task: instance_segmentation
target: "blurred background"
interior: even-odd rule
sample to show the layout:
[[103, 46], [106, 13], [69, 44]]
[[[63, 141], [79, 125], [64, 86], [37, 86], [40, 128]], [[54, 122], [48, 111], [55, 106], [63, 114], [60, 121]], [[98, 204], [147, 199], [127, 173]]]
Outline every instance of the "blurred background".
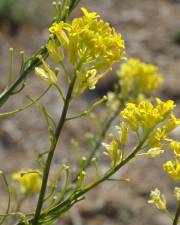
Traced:
[[[180, 1], [175, 0], [83, 0], [83, 6], [92, 11], [97, 11], [103, 19], [112, 24], [122, 35], [126, 42], [127, 57], [137, 57], [146, 62], [158, 65], [161, 73], [165, 75], [165, 82], [158, 94], [162, 99], [172, 99], [178, 104], [176, 115], [180, 116], [180, 25]], [[163, 171], [161, 167], [162, 163], [167, 159], [167, 155], [154, 159], [139, 158], [128, 167], [123, 168], [117, 176], [130, 178], [130, 183], [116, 183], [107, 182], [89, 193], [84, 201], [73, 208], [68, 215], [64, 215], [62, 224], [73, 225], [150, 225], [172, 224], [165, 216], [153, 206], [147, 204], [150, 190], [158, 186], [167, 197], [170, 211], [175, 209], [175, 200], [172, 193], [173, 187], [170, 179]], [[19, 51], [24, 50], [26, 57], [30, 57], [32, 53], [45, 43], [48, 37], [48, 26], [51, 22], [54, 12], [50, 0], [0, 0], [0, 91], [3, 91], [7, 80], [9, 53], [8, 51], [11, 46], [15, 49], [15, 63], [14, 74], [17, 75], [19, 70]], [[47, 148], [48, 144], [47, 132], [40, 113], [35, 107], [25, 112], [21, 113], [8, 119], [1, 121], [0, 130], [0, 169], [4, 171], [9, 175], [15, 170], [26, 168], [36, 168], [35, 160], [37, 155], [37, 152]], [[85, 118], [81, 123], [77, 120], [66, 125], [65, 130], [58, 146], [55, 160], [54, 171], [61, 162], [68, 161], [75, 163], [75, 156], [79, 154], [71, 149], [71, 139], [77, 139], [83, 146], [84, 142], [82, 137], [90, 128], [90, 124]], [[89, 92], [77, 100], [72, 107], [72, 112], [78, 112], [83, 109], [91, 102], [105, 94], [107, 91], [112, 89], [112, 85], [115, 79], [115, 71], [99, 84], [95, 92]], [[42, 82], [35, 78], [33, 74], [28, 80], [26, 87], [22, 94], [17, 95], [8, 102], [2, 110], [3, 112], [12, 110], [27, 103], [26, 94], [37, 96], [43, 88]], [[56, 118], [58, 118], [60, 106], [56, 96], [56, 92], [51, 91], [42, 101]], [[4, 191], [2, 187], [0, 191], [1, 205], [5, 200]], [[82, 15], [78, 7], [72, 15], [72, 17]], [[104, 160], [101, 164], [102, 171], [107, 168], [108, 163]], [[173, 134], [174, 138], [179, 139], [180, 133], [178, 129]], [[100, 115], [103, 113], [103, 108], [99, 107], [96, 114]], [[86, 155], [88, 154], [84, 146], [81, 150], [81, 154]]]

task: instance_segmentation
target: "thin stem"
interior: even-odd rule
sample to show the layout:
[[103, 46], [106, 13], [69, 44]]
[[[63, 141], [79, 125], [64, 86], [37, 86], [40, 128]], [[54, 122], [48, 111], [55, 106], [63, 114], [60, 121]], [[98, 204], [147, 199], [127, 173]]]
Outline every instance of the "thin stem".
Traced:
[[4, 117], [2, 118], [14, 115], [17, 113], [21, 112], [29, 108], [38, 101], [48, 92], [51, 87], [51, 85], [49, 85], [47, 89], [39, 96], [37, 98], [33, 100], [34, 101], [30, 103], [21, 108], [18, 109], [10, 112], [0, 113], [0, 118]]
[[91, 105], [81, 113], [77, 115], [69, 117], [66, 118], [66, 121], [72, 120], [80, 118], [84, 116], [86, 116], [92, 112], [98, 105], [105, 101], [106, 101], [106, 97], [104, 97], [100, 99]]
[[174, 219], [172, 215], [169, 211], [170, 210], [166, 209], [164, 211], [169, 218], [173, 221]]
[[8, 199], [7, 208], [5, 213], [1, 221], [0, 220], [0, 224], [3, 224], [6, 218], [9, 213], [11, 205], [11, 194], [9, 185], [7, 180], [6, 177], [2, 171], [0, 171], [0, 174], [2, 177], [6, 186], [8, 193]]
[[12, 48], [10, 48], [9, 51], [10, 56], [9, 69], [8, 83], [8, 87], [10, 85], [13, 79], [13, 73], [14, 59], [14, 49]]
[[[36, 56], [41, 55], [45, 58], [49, 56], [48, 51], [46, 47], [47, 46], [44, 46], [38, 50], [36, 54], [29, 59], [24, 63], [24, 68], [21, 72], [21, 69], [18, 78], [0, 94], [0, 107], [5, 104], [5, 103], [16, 89], [26, 78], [29, 74], [31, 72], [35, 69], [34, 68], [42, 64], [41, 60]], [[72, 0], [69, 7], [69, 11], [68, 15], [70, 14], [80, 1], [81, 0]], [[67, 18], [64, 17], [60, 19], [63, 21]]]
[[[88, 157], [87, 160], [86, 164], [85, 164], [83, 169], [85, 170], [90, 164], [92, 159], [93, 158], [94, 158], [97, 151], [100, 147], [102, 142], [104, 139], [106, 135], [106, 134], [110, 127], [112, 123], [119, 113], [119, 110], [118, 110], [110, 116], [108, 120], [107, 119], [103, 129], [102, 130], [95, 144], [95, 146]], [[80, 173], [76, 174], [73, 180], [73, 183], [76, 182], [79, 175], [79, 174]]]
[[55, 86], [61, 97], [63, 101], [64, 103], [65, 101], [65, 99], [62, 91], [60, 87], [56, 84], [55, 85]]
[[[77, 200], [90, 190], [97, 186], [106, 180], [107, 180], [121, 168], [134, 158], [136, 155], [141, 149], [148, 136], [148, 133], [139, 144], [127, 158], [122, 161], [115, 167], [108, 171], [103, 177], [92, 183], [86, 187], [82, 190], [78, 191], [76, 195], [75, 195]], [[62, 214], [68, 210], [71, 206], [72, 198], [72, 194], [68, 197], [62, 202], [57, 205], [48, 211], [48, 214], [46, 211], [43, 215], [43, 212], [40, 217], [42, 219], [47, 216], [47, 217], [52, 214], [54, 214], [57, 212], [58, 215]], [[16, 225], [22, 225], [25, 223], [20, 222]], [[28, 221], [31, 222], [34, 220], [32, 219]], [[37, 223], [35, 224], [34, 222], [34, 225], [37, 225]]]
[[76, 80], [76, 76], [75, 74], [69, 86], [68, 91], [66, 96], [64, 105], [60, 119], [55, 133], [55, 139], [50, 148], [49, 154], [48, 154], [44, 170], [43, 175], [42, 184], [40, 192], [36, 210], [35, 215], [33, 221], [33, 225], [37, 225], [38, 224], [38, 220], [42, 209], [44, 198], [46, 190], [49, 173], [52, 161], [56, 147], [58, 140], [62, 130], [63, 126], [65, 122], [68, 109], [72, 94], [74, 86]]
[[46, 47], [45, 46], [39, 50], [36, 54], [36, 55], [31, 58], [30, 59], [26, 61], [26, 68], [22, 71], [20, 72], [19, 76], [16, 81], [6, 88], [0, 95], [0, 107], [4, 104], [16, 89], [26, 78], [31, 71], [37, 66], [41, 64], [41, 62], [37, 56], [38, 55], [40, 54], [41, 55], [45, 58], [49, 55], [48, 54]]
[[[136, 155], [141, 149], [147, 138], [149, 134], [148, 132], [144, 137], [143, 139], [139, 144], [127, 158], [122, 161], [115, 167], [110, 170], [101, 178], [95, 182], [92, 183], [86, 187], [82, 190], [81, 190], [77, 193], [76, 198], [78, 198], [82, 196], [90, 190], [97, 186], [106, 180], [107, 180], [121, 168], [134, 158]], [[65, 206], [69, 204], [70, 201], [72, 201], [71, 196], [72, 198], [71, 194], [68, 198], [53, 208], [47, 213], [50, 214], [57, 211], [61, 209], [63, 210]]]
[[67, 69], [66, 70], [66, 65], [65, 67], [64, 62], [60, 62], [60, 64], [62, 67], [64, 71], [65, 76], [67, 79], [69, 84], [70, 80], [70, 75]]
[[180, 214], [180, 201], [178, 201], [178, 205], [176, 211], [176, 213], [174, 218], [173, 223], [172, 225], [177, 225], [178, 223], [179, 218]]

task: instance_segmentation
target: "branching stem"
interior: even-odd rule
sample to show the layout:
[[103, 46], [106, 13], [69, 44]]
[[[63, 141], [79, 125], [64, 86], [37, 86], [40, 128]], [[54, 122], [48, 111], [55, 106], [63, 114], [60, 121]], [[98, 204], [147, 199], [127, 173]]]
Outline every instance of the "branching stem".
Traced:
[[33, 225], [37, 225], [38, 224], [38, 220], [41, 213], [42, 208], [45, 194], [48, 180], [50, 169], [52, 161], [56, 147], [57, 143], [61, 133], [63, 126], [65, 122], [68, 109], [72, 94], [74, 86], [76, 79], [76, 75], [74, 75], [68, 89], [63, 108], [59, 122], [55, 133], [55, 138], [51, 145], [50, 150], [47, 157], [43, 174], [42, 184], [40, 192], [36, 210], [35, 215], [33, 221]]

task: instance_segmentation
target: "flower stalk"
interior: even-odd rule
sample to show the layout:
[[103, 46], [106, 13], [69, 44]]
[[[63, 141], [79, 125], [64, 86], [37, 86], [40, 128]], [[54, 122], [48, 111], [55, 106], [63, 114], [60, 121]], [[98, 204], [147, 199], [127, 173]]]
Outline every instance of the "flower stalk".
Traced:
[[35, 214], [33, 221], [33, 225], [39, 224], [38, 223], [38, 221], [42, 208], [45, 194], [48, 180], [50, 170], [52, 161], [56, 147], [57, 143], [59, 138], [64, 124], [66, 120], [66, 117], [70, 101], [72, 96], [73, 90], [75, 84], [76, 78], [76, 74], [75, 74], [69, 86], [65, 100], [65, 101], [60, 119], [55, 133], [55, 137], [50, 149], [45, 165], [43, 176], [42, 184], [36, 209]]

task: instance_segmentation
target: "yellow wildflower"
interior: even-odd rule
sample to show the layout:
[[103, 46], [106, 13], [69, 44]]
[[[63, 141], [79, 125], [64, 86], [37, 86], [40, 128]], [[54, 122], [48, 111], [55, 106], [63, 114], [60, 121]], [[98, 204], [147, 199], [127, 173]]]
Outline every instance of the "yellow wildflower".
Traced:
[[162, 102], [161, 100], [157, 99], [157, 106], [154, 106], [150, 101], [146, 100], [142, 101], [138, 104], [137, 105], [133, 103], [128, 103], [124, 110], [120, 113], [123, 119], [131, 128], [133, 130], [137, 132], [139, 129], [149, 131], [153, 129], [159, 124], [163, 122], [166, 122], [172, 114], [173, 109], [175, 106], [173, 102], [173, 101]]
[[169, 174], [173, 180], [180, 180], [180, 162], [174, 161], [167, 161], [163, 166], [164, 169], [167, 174]]
[[113, 138], [110, 144], [102, 143], [102, 144], [106, 149], [107, 150], [103, 153], [110, 158], [113, 166], [117, 166], [115, 165], [120, 162], [122, 157], [121, 153], [119, 149], [118, 143], [115, 138]]
[[120, 128], [119, 129], [119, 133], [118, 131], [119, 135], [119, 141], [122, 145], [126, 145], [127, 142], [128, 128], [127, 124], [124, 122], [123, 121]]
[[129, 99], [129, 95], [138, 97], [139, 94], [149, 95], [153, 94], [155, 90], [157, 90], [161, 84], [163, 80], [162, 75], [159, 74], [158, 69], [157, 67], [151, 64], [147, 64], [137, 59], [132, 58], [127, 61], [127, 62], [122, 64], [117, 72], [120, 79], [122, 91], [122, 96]]
[[57, 75], [55, 73], [50, 67], [44, 60], [40, 55], [41, 62], [42, 60], [43, 68], [39, 67], [36, 67], [35, 70], [38, 76], [40, 76], [41, 79], [45, 81], [49, 84], [57, 84], [58, 80], [57, 79]]
[[180, 142], [174, 141], [173, 140], [170, 144], [170, 147], [173, 151], [176, 156], [176, 157], [180, 159]]
[[136, 131], [138, 130], [138, 126], [139, 124], [135, 115], [137, 110], [137, 108], [135, 104], [133, 103], [128, 103], [124, 110], [121, 113], [121, 115], [124, 121], [128, 123], [127, 124], [131, 127], [132, 130]]
[[39, 191], [40, 190], [42, 181], [40, 172], [39, 171], [29, 170], [25, 171], [21, 170], [23, 171], [19, 171], [13, 174], [12, 175], [13, 180], [18, 181], [20, 185], [22, 193], [34, 193]]
[[[84, 15], [83, 17], [73, 19], [72, 24], [62, 22], [54, 23], [49, 29], [50, 33], [55, 35], [58, 39], [59, 43], [67, 52], [70, 63], [74, 65], [78, 73], [78, 80], [80, 75], [85, 77], [80, 79], [88, 83], [81, 89], [90, 88], [94, 88], [96, 83], [102, 75], [106, 74], [114, 63], [124, 58], [125, 53], [124, 48], [124, 41], [119, 33], [116, 33], [114, 29], [107, 23], [100, 19], [98, 15], [94, 12], [90, 13], [86, 8], [81, 8]], [[91, 73], [91, 79], [85, 75]], [[99, 78], [94, 78], [97, 76]]]
[[174, 190], [174, 194], [178, 202], [179, 200], [180, 202], [180, 188], [179, 187], [175, 187]]
[[161, 146], [163, 142], [168, 140], [167, 135], [167, 133], [165, 129], [163, 128], [157, 128], [153, 134], [149, 137], [148, 142], [148, 146], [150, 147], [159, 146], [159, 145]]
[[150, 196], [151, 198], [148, 202], [148, 203], [153, 204], [155, 204], [158, 209], [166, 210], [166, 200], [164, 195], [161, 195], [160, 190], [156, 188], [154, 191], [151, 191]]
[[161, 101], [159, 98], [156, 98], [157, 104], [158, 104], [157, 109], [162, 118], [162, 120], [166, 118], [166, 116], [167, 116], [171, 113], [175, 106], [176, 106], [172, 100], [169, 100], [166, 102]]

